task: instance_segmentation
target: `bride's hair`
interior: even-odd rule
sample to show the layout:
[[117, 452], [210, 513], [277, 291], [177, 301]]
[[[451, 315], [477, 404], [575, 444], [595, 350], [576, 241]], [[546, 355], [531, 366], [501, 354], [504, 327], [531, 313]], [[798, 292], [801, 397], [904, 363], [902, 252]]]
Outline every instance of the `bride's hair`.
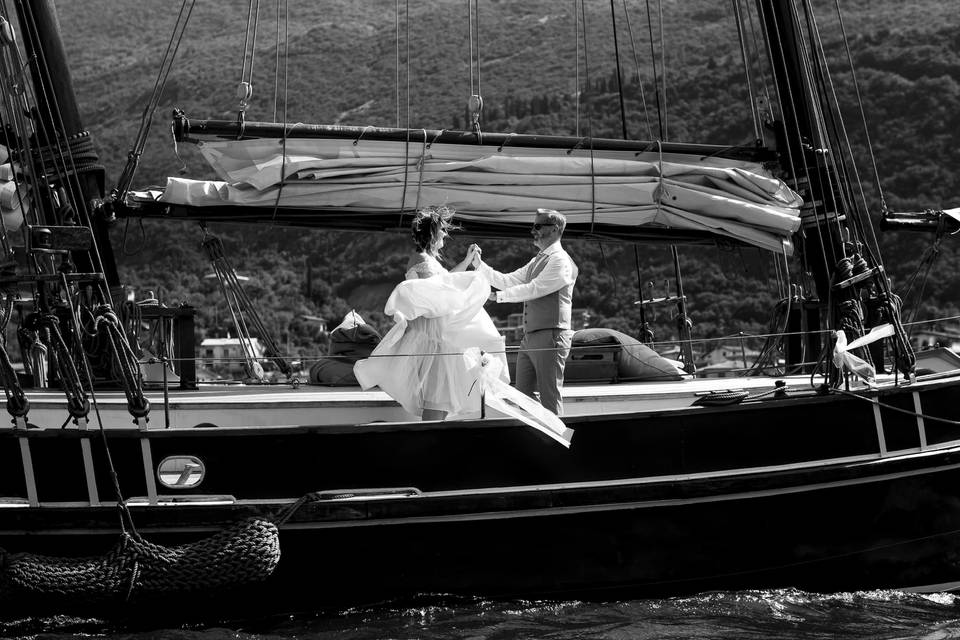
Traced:
[[438, 254], [444, 239], [448, 236], [450, 231], [461, 228], [452, 222], [455, 209], [446, 205], [435, 206], [431, 205], [418, 210], [411, 225], [412, 234], [417, 250], [426, 252], [432, 255]]

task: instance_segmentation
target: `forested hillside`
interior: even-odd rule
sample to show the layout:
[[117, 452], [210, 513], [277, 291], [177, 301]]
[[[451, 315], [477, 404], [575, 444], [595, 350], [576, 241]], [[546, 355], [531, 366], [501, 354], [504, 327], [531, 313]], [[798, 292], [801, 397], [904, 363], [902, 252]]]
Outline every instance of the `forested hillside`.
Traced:
[[[465, 1], [409, 0], [409, 15], [393, 1], [328, 0], [291, 4], [285, 44], [286, 87], [275, 81], [277, 37], [276, 5], [262, 2], [253, 95], [246, 119], [453, 129], [465, 126], [465, 100], [478, 83], [485, 103], [481, 126], [488, 131], [552, 133], [621, 137], [622, 129], [610, 4], [585, 0], [583, 14], [574, 15], [574, 2], [480, 0], [479, 39], [472, 41]], [[845, 3], [842, 32], [825, 2], [823, 37], [834, 57], [834, 68], [843, 72], [849, 47], [869, 128], [858, 124], [860, 108], [852, 77], [834, 87], [846, 108], [851, 144], [863, 155], [860, 178], [876, 221], [882, 198], [892, 210], [959, 207], [960, 45], [952, 2], [883, 0]], [[741, 52], [729, 2], [713, 0], [654, 3], [623, 2], [616, 19], [628, 136], [721, 144], [751, 144], [755, 138]], [[260, 304], [269, 329], [301, 350], [311, 350], [314, 330], [298, 316], [322, 316], [334, 324], [351, 308], [382, 324], [381, 308], [392, 285], [401, 278], [409, 243], [407, 233], [357, 234], [219, 225], [207, 230], [223, 238], [232, 266], [249, 277], [247, 292]], [[176, 11], [160, 0], [59, 0], [58, 7], [84, 121], [94, 137], [111, 185], [118, 178], [134, 141], [176, 18]], [[134, 185], [159, 184], [184, 169], [193, 177], [212, 177], [194, 148], [173, 146], [167, 120], [175, 106], [196, 118], [236, 118], [236, 89], [243, 67], [247, 3], [199, 0], [163, 92]], [[142, 295], [156, 290], [169, 305], [187, 301], [198, 308], [201, 332], [211, 333], [221, 326], [225, 313], [200, 244], [203, 232], [196, 224], [120, 221], [112, 232], [122, 278]], [[770, 258], [750, 249], [680, 247], [685, 289], [697, 338], [765, 331], [776, 299]], [[594, 323], [638, 333], [638, 281], [645, 297], [663, 295], [673, 270], [668, 246], [602, 244], [582, 241], [568, 247], [582, 269], [574, 303], [591, 311]], [[954, 241], [943, 242], [920, 318], [959, 312], [960, 266]], [[881, 240], [895, 288], [913, 275], [932, 237], [884, 235]], [[447, 248], [449, 258], [459, 259], [469, 241], [479, 240], [491, 262], [506, 269], [518, 266], [529, 256], [529, 242], [475, 239], [466, 228]], [[658, 340], [674, 333], [672, 310], [661, 309], [653, 319]], [[656, 94], [665, 85], [665, 110], [656, 111]], [[586, 24], [586, 39], [575, 38], [577, 24]], [[663, 13], [662, 45], [656, 7]], [[655, 7], [652, 30], [646, 11]], [[875, 162], [883, 192], [872, 175]], [[513, 308], [490, 309], [503, 316]]]

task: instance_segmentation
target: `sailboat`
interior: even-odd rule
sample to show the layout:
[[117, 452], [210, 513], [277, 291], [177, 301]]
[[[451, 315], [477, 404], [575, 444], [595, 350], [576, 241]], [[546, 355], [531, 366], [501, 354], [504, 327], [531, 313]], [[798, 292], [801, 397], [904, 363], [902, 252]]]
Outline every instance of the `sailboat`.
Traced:
[[[481, 131], [481, 101], [474, 98], [465, 130], [259, 122], [247, 118], [199, 119], [177, 110], [170, 125], [177, 145], [197, 145], [217, 179], [170, 178], [162, 188], [134, 187], [140, 139], [116, 188], [107, 191], [79, 117], [51, 0], [16, 0], [14, 15], [4, 15], [4, 71], [30, 69], [29, 90], [4, 90], [5, 146], [14, 206], [4, 211], [5, 319], [19, 310], [24, 371], [16, 371], [6, 346], [0, 363], [11, 423], [0, 428], [0, 608], [4, 617], [31, 611], [180, 616], [259, 615], [408, 600], [429, 595], [499, 598], [600, 598], [678, 595], [716, 589], [791, 587], [819, 591], [883, 588], [940, 591], [959, 587], [960, 485], [960, 368], [947, 350], [913, 351], [847, 160], [847, 147], [825, 88], [824, 54], [809, 30], [817, 14], [809, 1], [758, 0], [751, 12], [764, 37], [777, 100], [767, 105], [775, 135], [765, 144], [725, 145]], [[612, 378], [566, 385], [562, 434], [552, 433], [522, 411], [508, 412], [477, 393], [476, 415], [440, 422], [415, 420], [379, 390], [299, 384], [207, 385], [196, 379], [193, 312], [143, 304], [136, 319], [160, 326], [159, 372], [148, 385], [135, 330], [131, 333], [107, 231], [113, 217], [282, 224], [298, 227], [392, 232], [428, 201], [450, 203], [473, 234], [503, 237], [525, 232], [533, 206], [550, 206], [568, 215], [568, 236], [632, 243], [721, 243], [761, 248], [783, 261], [803, 255], [817, 292], [788, 297], [782, 365], [735, 379], [697, 377], [688, 351], [668, 379], [618, 379], [616, 372], [628, 346], [601, 349]], [[260, 324], [221, 245], [205, 244], [231, 306]], [[949, 212], [883, 215], [886, 223], [948, 227]], [[862, 311], [868, 297], [876, 303], [878, 322], [869, 326]], [[285, 365], [275, 344], [263, 359]], [[680, 290], [670, 300], [684, 310]]]

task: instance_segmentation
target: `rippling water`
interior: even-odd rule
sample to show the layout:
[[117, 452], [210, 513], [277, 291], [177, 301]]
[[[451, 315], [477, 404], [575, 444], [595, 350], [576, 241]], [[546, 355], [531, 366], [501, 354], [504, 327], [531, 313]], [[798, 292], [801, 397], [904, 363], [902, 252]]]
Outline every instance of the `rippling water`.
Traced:
[[353, 609], [321, 616], [296, 616], [239, 623], [221, 622], [215, 625], [145, 629], [116, 629], [97, 620], [66, 617], [21, 620], [0, 624], [0, 637], [46, 640], [79, 637], [125, 640], [314, 639], [375, 640], [388, 639], [443, 639], [456, 638], [513, 640], [523, 638], [560, 640], [587, 639], [777, 639], [912, 639], [939, 640], [960, 637], [960, 600], [953, 594], [922, 595], [891, 591], [877, 591], [820, 595], [791, 590], [706, 593], [695, 597], [656, 600], [635, 600], [600, 603], [575, 601], [557, 602], [520, 601], [508, 602], [477, 601], [433, 604], [423, 606]]

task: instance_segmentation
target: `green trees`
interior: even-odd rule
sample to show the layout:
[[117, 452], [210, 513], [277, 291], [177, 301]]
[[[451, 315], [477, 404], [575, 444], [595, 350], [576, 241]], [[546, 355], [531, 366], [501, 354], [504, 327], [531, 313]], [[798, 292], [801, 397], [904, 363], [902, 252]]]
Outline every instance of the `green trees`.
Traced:
[[[607, 10], [589, 16], [591, 67], [574, 76], [576, 48], [570, 15], [558, 11], [556, 2], [491, 3], [483, 24], [499, 25], [484, 32], [482, 131], [621, 137], [619, 86], [623, 87], [628, 135], [641, 139], [660, 138], [664, 124], [670, 141], [752, 145], [755, 135], [735, 33], [718, 30], [726, 12], [714, 3], [689, 1], [673, 7], [687, 23], [668, 23], [670, 49], [666, 93], [655, 85], [649, 43], [641, 38], [638, 71], [625, 48], [622, 81], [615, 76]], [[945, 5], [923, 1], [921, 10], [895, 1], [847, 7], [847, 27], [857, 26], [851, 48], [882, 192], [876, 188], [865, 133], [857, 123], [861, 110], [851, 77], [835, 87], [840, 99], [872, 219], [878, 221], [882, 202], [892, 209], [946, 208], [960, 205], [960, 109], [960, 48]], [[410, 114], [395, 111], [394, 21], [391, 15], [374, 15], [355, 3], [338, 3], [353, 21], [341, 26], [329, 21], [328, 8], [304, 7], [319, 20], [299, 24], [290, 48], [298, 64], [290, 79], [290, 120], [393, 126], [398, 122], [434, 128], [465, 127], [466, 59], [457, 15], [444, 3], [418, 3], [411, 21]], [[316, 339], [299, 315], [322, 316], [333, 327], [351, 307], [385, 327], [382, 305], [391, 286], [401, 278], [408, 248], [405, 232], [374, 234], [217, 225], [230, 259], [240, 273], [251, 276], [250, 292], [264, 311], [264, 323], [278, 335], [292, 327], [291, 343], [308, 349]], [[65, 20], [87, 34], [112, 32], [111, 39], [69, 42], [76, 59], [74, 76], [85, 114], [110, 178], [118, 175], [134, 134], [142, 103], [154, 80], [147, 63], [121, 51], [144, 46], [138, 34], [153, 34], [165, 15], [162, 9], [136, 3], [145, 25], [110, 26], [120, 11], [100, 11], [101, 21], [87, 25], [84, 13]], [[681, 246], [680, 253], [690, 316], [697, 336], [723, 336], [737, 331], [766, 328], [777, 294], [770, 261], [741, 250]], [[154, 289], [169, 305], [185, 300], [199, 309], [199, 330], [212, 333], [225, 316], [200, 245], [201, 231], [194, 225], [149, 221], [113, 231], [122, 278], [142, 292]], [[640, 269], [636, 268], [633, 246], [576, 241], [568, 247], [582, 269], [575, 305], [590, 308], [595, 324], [607, 324], [636, 335], [641, 323], [637, 298], [664, 294], [673, 275], [668, 246], [640, 246]], [[236, 117], [231, 80], [222, 77], [223, 61], [233, 47], [223, 13], [212, 8], [191, 26], [200, 31], [167, 93], [193, 117]], [[935, 272], [923, 291], [929, 298], [917, 316], [958, 309], [959, 262], [955, 238], [945, 238]], [[931, 238], [881, 235], [886, 266], [897, 290], [907, 287]], [[152, 133], [137, 184], [161, 183], [181, 165], [169, 144], [169, 132], [157, 125]], [[487, 254], [502, 268], [518, 267], [530, 256], [529, 242], [486, 239]], [[675, 333], [675, 310], [662, 306], [646, 314], [660, 339]], [[845, 69], [845, 51], [836, 33], [825, 33], [833, 71]], [[263, 82], [248, 117], [270, 119], [273, 105]], [[205, 169], [195, 150], [183, 145], [177, 150], [196, 175]], [[465, 249], [465, 238], [449, 245], [450, 258], [459, 258]], [[668, 110], [657, 111], [658, 97]]]

